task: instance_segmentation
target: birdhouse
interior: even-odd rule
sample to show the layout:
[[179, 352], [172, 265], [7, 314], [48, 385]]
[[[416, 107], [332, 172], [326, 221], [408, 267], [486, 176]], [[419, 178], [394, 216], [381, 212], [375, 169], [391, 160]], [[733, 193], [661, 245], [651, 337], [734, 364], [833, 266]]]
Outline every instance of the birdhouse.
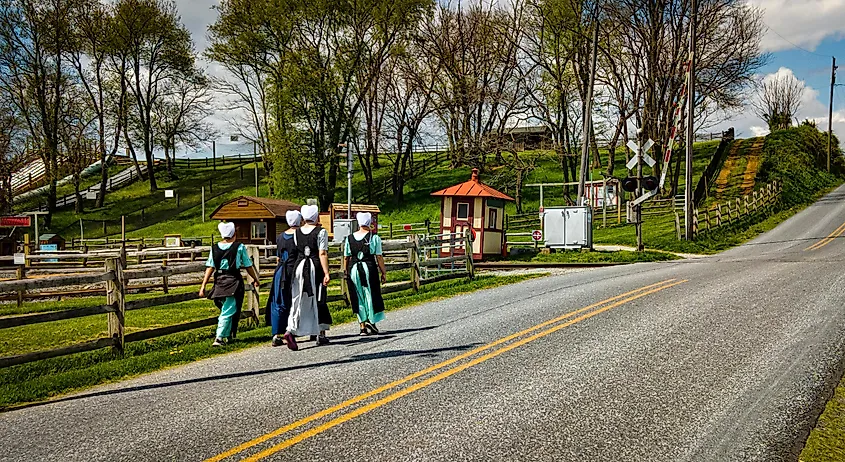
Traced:
[[451, 233], [465, 233], [468, 229], [474, 238], [471, 247], [473, 260], [481, 260], [486, 256], [500, 256], [506, 254], [506, 242], [504, 229], [504, 209], [506, 202], [515, 200], [509, 196], [481, 182], [478, 169], [473, 169], [471, 179], [467, 181], [433, 193], [432, 196], [438, 196], [442, 198], [440, 228], [442, 234]]

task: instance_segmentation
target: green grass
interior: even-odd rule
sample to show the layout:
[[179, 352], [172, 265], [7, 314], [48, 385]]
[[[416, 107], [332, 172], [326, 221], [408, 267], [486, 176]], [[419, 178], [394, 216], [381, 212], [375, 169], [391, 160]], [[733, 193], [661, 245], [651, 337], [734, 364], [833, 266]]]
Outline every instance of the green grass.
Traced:
[[[93, 386], [125, 379], [137, 375], [267, 343], [270, 332], [269, 327], [250, 328], [244, 325], [239, 331], [238, 340], [222, 348], [214, 348], [210, 346], [213, 330], [212, 326], [144, 341], [127, 344], [124, 355], [118, 356], [107, 349], [30, 363], [0, 370], [0, 411], [21, 404], [46, 399]], [[446, 281], [425, 286], [417, 293], [405, 292], [385, 296], [386, 307], [388, 311], [446, 298], [456, 295], [523, 281], [538, 276], [534, 275], [514, 276], [480, 276], [471, 282], [465, 279]], [[169, 317], [179, 317], [179, 321], [185, 321], [194, 315], [202, 317], [217, 314], [209, 301], [199, 301], [159, 308], [154, 314]], [[354, 317], [351, 311], [340, 302], [329, 305], [336, 325], [352, 321]], [[97, 320], [86, 333], [106, 327], [104, 321]], [[129, 317], [144, 309], [127, 313], [127, 324], [138, 324]]]
[[845, 460], [845, 380], [836, 387], [834, 394], [825, 407], [814, 428], [811, 432], [799, 457], [799, 462], [829, 462]]
[[603, 251], [582, 252], [578, 251], [564, 251], [560, 252], [545, 254], [541, 253], [533, 253], [521, 254], [510, 257], [507, 261], [514, 261], [544, 263], [626, 263], [649, 262], [674, 260], [680, 258], [670, 253], [651, 251], [640, 252], [626, 251], [615, 251], [611, 252]]

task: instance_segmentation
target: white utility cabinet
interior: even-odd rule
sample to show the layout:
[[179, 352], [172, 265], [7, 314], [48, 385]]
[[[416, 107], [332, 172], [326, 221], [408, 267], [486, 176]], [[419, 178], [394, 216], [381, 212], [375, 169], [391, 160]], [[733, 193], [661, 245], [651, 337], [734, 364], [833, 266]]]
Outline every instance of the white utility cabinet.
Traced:
[[358, 230], [357, 219], [335, 219], [333, 222], [333, 243], [342, 243], [346, 237]]
[[588, 207], [549, 207], [544, 209], [542, 216], [543, 232], [545, 240], [545, 247], [563, 249], [592, 249], [592, 209]]

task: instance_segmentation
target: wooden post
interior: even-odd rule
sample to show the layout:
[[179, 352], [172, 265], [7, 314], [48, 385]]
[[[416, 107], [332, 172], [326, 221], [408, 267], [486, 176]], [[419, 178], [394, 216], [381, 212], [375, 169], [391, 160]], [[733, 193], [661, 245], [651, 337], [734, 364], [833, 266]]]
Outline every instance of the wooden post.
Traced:
[[125, 287], [123, 277], [123, 269], [120, 260], [116, 258], [108, 258], [105, 264], [105, 271], [114, 273], [114, 280], [106, 282], [107, 303], [114, 306], [115, 311], [108, 313], [108, 332], [110, 337], [114, 340], [113, 351], [123, 353], [124, 343], [125, 311]]
[[[16, 279], [21, 280], [25, 279], [25, 265], [19, 265], [16, 269]], [[23, 303], [25, 291], [20, 289], [17, 293], [17, 307], [21, 307]]]
[[[169, 284], [168, 277], [169, 276], [165, 275], [162, 277], [163, 281], [163, 290], [164, 294], [168, 294], [169, 292]], [[166, 269], [167, 265], [167, 258], [163, 258], [162, 261], [162, 269]]]
[[351, 303], [349, 295], [349, 289], [346, 277], [344, 277], [348, 274], [347, 258], [341, 255], [341, 271], [343, 275], [340, 280], [340, 284], [341, 294], [347, 306], [351, 306]]
[[23, 252], [25, 255], [25, 267], [29, 268], [31, 265], [31, 263], [28, 257], [30, 254], [30, 237], [28, 233], [24, 235], [24, 247]]
[[393, 239], [393, 225], [392, 221], [389, 225], [389, 235], [390, 239]]
[[474, 271], [472, 251], [471, 234], [471, 229], [467, 229], [465, 232], [465, 237], [464, 241], [465, 247], [465, 253], [467, 257], [466, 266], [467, 266], [468, 278], [473, 281], [474, 277]]
[[[248, 301], [248, 308], [251, 312], [251, 317], [257, 327], [259, 322], [259, 311], [260, 309], [258, 289], [251, 290], [247, 293]], [[260, 275], [260, 254], [257, 246], [247, 246], [248, 255], [251, 259], [256, 272]]]
[[409, 250], [409, 260], [412, 264], [411, 271], [411, 278], [414, 292], [418, 292], [421, 286], [420, 253], [420, 240], [418, 235], [414, 235], [410, 238], [413, 243], [413, 248]]

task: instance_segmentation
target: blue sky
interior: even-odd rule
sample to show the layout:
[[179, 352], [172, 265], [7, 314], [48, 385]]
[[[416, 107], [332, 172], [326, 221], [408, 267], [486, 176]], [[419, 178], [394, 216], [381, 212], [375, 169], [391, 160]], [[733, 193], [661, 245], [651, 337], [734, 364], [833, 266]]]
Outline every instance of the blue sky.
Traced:
[[[835, 55], [841, 63], [837, 81], [845, 84], [845, 0], [747, 0], [750, 5], [763, 11], [763, 21], [767, 29], [762, 43], [763, 51], [771, 53], [771, 61], [760, 70], [760, 78], [766, 78], [778, 74], [792, 75], [805, 85], [804, 100], [798, 115], [799, 120], [813, 119], [822, 127], [827, 128], [831, 61], [830, 56]], [[211, 8], [218, 0], [175, 0], [184, 22], [193, 35], [198, 50], [203, 50], [207, 46], [206, 35], [207, 26], [216, 19], [216, 11]], [[709, 131], [723, 130], [729, 127], [734, 127], [739, 138], [765, 134], [764, 124], [749, 108], [730, 116], [728, 120], [721, 121]], [[834, 130], [845, 147], [845, 86], [837, 87], [834, 102]], [[221, 145], [229, 143], [229, 134], [234, 131], [228, 121], [233, 117], [218, 113], [214, 124], [223, 135], [220, 140]], [[220, 71], [212, 64], [208, 64], [209, 73], [215, 74]], [[243, 147], [233, 147], [232, 151], [242, 151]], [[180, 157], [185, 155], [183, 150]]]

